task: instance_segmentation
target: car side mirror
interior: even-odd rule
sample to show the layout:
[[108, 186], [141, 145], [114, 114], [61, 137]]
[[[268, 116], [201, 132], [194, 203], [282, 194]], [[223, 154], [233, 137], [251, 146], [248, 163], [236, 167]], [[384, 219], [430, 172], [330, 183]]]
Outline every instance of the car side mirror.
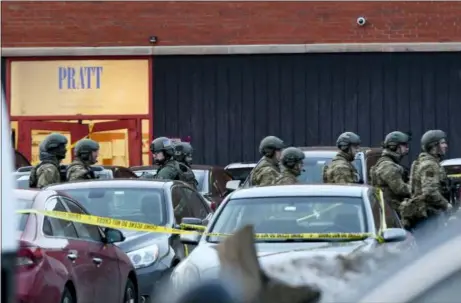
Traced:
[[181, 219], [181, 224], [197, 225], [201, 225], [203, 224], [203, 220], [198, 218], [187, 217], [185, 217]]
[[406, 230], [399, 228], [390, 228], [383, 231], [382, 236], [384, 240], [386, 243], [393, 242], [399, 242], [403, 241], [407, 239], [407, 234]]
[[122, 242], [125, 240], [125, 237], [121, 231], [116, 229], [110, 228], [105, 228], [104, 232], [105, 236], [105, 243], [109, 244], [113, 243]]
[[239, 180], [231, 180], [226, 183], [226, 189], [230, 191], [234, 191], [238, 189], [240, 185], [241, 181]]
[[201, 235], [200, 233], [188, 233], [186, 234], [181, 234], [180, 237], [180, 241], [182, 244], [191, 245], [198, 245], [199, 241], [200, 241]]

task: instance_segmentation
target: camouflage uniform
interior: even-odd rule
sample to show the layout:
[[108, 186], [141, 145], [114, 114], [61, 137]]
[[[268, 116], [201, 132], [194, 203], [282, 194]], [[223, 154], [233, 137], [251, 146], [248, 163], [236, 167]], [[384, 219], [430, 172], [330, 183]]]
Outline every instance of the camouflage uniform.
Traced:
[[325, 183], [342, 184], [354, 183], [358, 183], [358, 173], [356, 169], [352, 163], [354, 160], [355, 156], [350, 152], [350, 148], [352, 145], [359, 146], [361, 142], [359, 136], [354, 133], [350, 132], [345, 132], [338, 137], [336, 144], [340, 150], [329, 165], [325, 167], [323, 171], [323, 179]]
[[90, 166], [96, 163], [96, 159], [94, 159], [92, 153], [99, 150], [99, 144], [95, 141], [88, 139], [83, 139], [78, 142], [75, 147], [74, 151], [76, 159], [71, 163], [67, 169], [66, 175], [67, 181], [82, 180], [96, 179], [96, 177]]
[[403, 202], [400, 208], [404, 225], [408, 228], [413, 228], [427, 218], [436, 217], [445, 211], [450, 210], [452, 206], [447, 199], [446, 194], [447, 190], [444, 185], [447, 177], [443, 168], [440, 164], [440, 155], [431, 153], [432, 148], [441, 140], [446, 137], [443, 132], [433, 130], [425, 133], [421, 140], [421, 144], [424, 151], [419, 156], [412, 165], [410, 174], [410, 182], [412, 198]]
[[298, 184], [299, 182], [297, 178], [301, 173], [303, 160], [305, 157], [304, 153], [300, 149], [292, 147], [284, 149], [281, 156], [281, 161], [283, 169], [282, 174], [276, 178], [275, 183], [277, 185], [283, 185]]
[[39, 147], [39, 155], [41, 162], [31, 170], [29, 181], [29, 188], [40, 188], [63, 181], [61, 177], [60, 168], [60, 162], [65, 158], [67, 150], [66, 147], [68, 141], [66, 137], [57, 133], [53, 133], [46, 137]]
[[401, 132], [392, 132], [386, 136], [384, 143], [384, 149], [380, 158], [377, 162], [376, 165], [371, 168], [371, 181], [372, 185], [381, 188], [385, 199], [398, 214], [399, 212], [399, 207], [403, 200], [411, 196], [410, 186], [404, 181], [405, 170], [400, 164], [401, 158], [404, 156], [398, 152], [399, 145], [408, 144], [409, 140], [409, 136]]
[[197, 190], [198, 182], [195, 177], [193, 170], [191, 168], [193, 148], [190, 143], [184, 142], [179, 142], [174, 144], [175, 153], [174, 158], [178, 162], [180, 170], [182, 171], [182, 178], [181, 180], [189, 184], [193, 188]]
[[[156, 158], [154, 160], [159, 166], [157, 173], [153, 177], [154, 179], [177, 180], [182, 180], [182, 172], [180, 168], [179, 164], [174, 158], [174, 146], [170, 139], [165, 137], [159, 137], [152, 141], [150, 148], [151, 152], [154, 154], [162, 152], [164, 156], [163, 161]], [[151, 177], [146, 176], [147, 179]]]
[[279, 160], [275, 156], [275, 152], [283, 149], [283, 141], [275, 136], [268, 136], [263, 139], [260, 144], [259, 150], [263, 157], [252, 171], [250, 174], [250, 181], [252, 186], [264, 186], [273, 185], [275, 181], [280, 174]]

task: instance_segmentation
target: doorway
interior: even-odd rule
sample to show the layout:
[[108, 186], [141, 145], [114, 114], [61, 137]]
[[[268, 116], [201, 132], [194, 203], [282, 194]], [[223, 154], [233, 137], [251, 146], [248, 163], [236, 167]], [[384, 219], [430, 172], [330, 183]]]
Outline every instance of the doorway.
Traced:
[[19, 132], [18, 149], [23, 154], [35, 164], [39, 161], [38, 156], [38, 146], [43, 139], [52, 132], [57, 132], [66, 136], [69, 142], [68, 153], [66, 157], [63, 161], [64, 164], [72, 162], [73, 156], [73, 148], [76, 142], [83, 138], [90, 138], [100, 143], [100, 155], [98, 165], [109, 165], [126, 166], [141, 165], [141, 151], [142, 145], [141, 124], [141, 120], [135, 119], [127, 119], [125, 120], [103, 121], [94, 122], [87, 120], [82, 120], [66, 122], [58, 121], [39, 121], [23, 120], [18, 123]]

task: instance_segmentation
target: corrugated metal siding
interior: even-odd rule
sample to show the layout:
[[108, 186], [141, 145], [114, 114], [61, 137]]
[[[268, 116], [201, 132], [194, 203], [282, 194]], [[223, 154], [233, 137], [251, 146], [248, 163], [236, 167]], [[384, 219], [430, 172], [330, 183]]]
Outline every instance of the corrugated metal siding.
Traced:
[[245, 55], [225, 56], [159, 56], [154, 58], [154, 136], [191, 136], [195, 152], [195, 162], [200, 163], [224, 165], [236, 161], [254, 161], [259, 158], [257, 150], [260, 140], [266, 135], [277, 135], [295, 146], [316, 145], [333, 145], [338, 135], [344, 131], [356, 131], [362, 136], [363, 146], [378, 146], [386, 133], [395, 130], [412, 131], [414, 137], [410, 158], [414, 158], [419, 151], [419, 139], [426, 129], [437, 128], [445, 130], [449, 133], [450, 144], [450, 156], [455, 157], [461, 153], [459, 118], [461, 107], [461, 53], [348, 53], [342, 54]]

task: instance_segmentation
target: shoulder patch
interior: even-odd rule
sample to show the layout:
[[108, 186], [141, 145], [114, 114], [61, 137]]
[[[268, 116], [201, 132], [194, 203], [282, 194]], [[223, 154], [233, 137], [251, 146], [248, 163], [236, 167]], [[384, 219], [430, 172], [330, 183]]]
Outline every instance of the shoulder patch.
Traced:
[[165, 139], [164, 141], [163, 139], [163, 143], [162, 141], [164, 147], [169, 147], [173, 144], [172, 143], [170, 139]]

